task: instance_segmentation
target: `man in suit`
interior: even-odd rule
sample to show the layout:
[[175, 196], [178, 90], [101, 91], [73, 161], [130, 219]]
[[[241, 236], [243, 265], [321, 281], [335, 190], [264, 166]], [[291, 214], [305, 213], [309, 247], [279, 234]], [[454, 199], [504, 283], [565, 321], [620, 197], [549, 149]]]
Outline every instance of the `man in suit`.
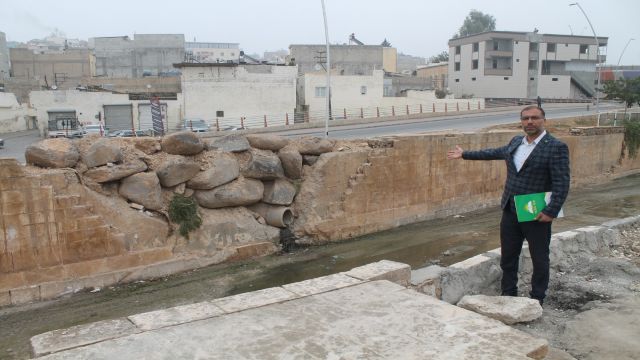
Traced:
[[[521, 122], [525, 135], [515, 136], [506, 146], [475, 151], [465, 151], [459, 146], [447, 153], [448, 159], [483, 160], [505, 160], [507, 168], [507, 177], [501, 203], [503, 211], [500, 226], [501, 254], [501, 266], [503, 273], [501, 284], [502, 296], [517, 296], [517, 275], [520, 254], [525, 237], [528, 243], [533, 265], [530, 297], [539, 301], [541, 306], [546, 295], [549, 279], [549, 250], [552, 220], [557, 216], [568, 194], [570, 183], [570, 173], [568, 147], [562, 142], [547, 133], [544, 127], [546, 121], [544, 109], [533, 105], [523, 108], [520, 114]], [[518, 222], [514, 202], [514, 195], [537, 193], [551, 191], [550, 203], [530, 222]]]

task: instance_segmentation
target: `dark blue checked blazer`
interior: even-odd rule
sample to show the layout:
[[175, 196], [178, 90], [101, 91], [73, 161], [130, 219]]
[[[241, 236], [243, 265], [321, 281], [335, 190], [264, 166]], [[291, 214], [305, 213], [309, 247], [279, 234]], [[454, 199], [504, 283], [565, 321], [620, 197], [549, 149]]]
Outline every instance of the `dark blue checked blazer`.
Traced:
[[569, 154], [567, 145], [547, 133], [536, 146], [524, 163], [519, 173], [514, 163], [513, 157], [524, 136], [515, 136], [507, 145], [502, 147], [475, 151], [463, 151], [462, 158], [468, 160], [505, 160], [507, 168], [507, 177], [501, 202], [501, 206], [504, 210], [508, 204], [515, 213], [513, 196], [517, 195], [552, 191], [551, 202], [541, 211], [547, 215], [556, 218], [569, 192], [570, 180]]

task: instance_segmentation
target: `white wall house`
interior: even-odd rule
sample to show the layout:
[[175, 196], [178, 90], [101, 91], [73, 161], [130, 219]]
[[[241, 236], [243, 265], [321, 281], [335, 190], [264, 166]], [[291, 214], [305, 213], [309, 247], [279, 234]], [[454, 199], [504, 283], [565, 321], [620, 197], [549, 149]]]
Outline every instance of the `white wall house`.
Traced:
[[233, 61], [238, 62], [240, 55], [239, 43], [220, 43], [198, 42], [185, 42], [185, 54], [189, 62], [208, 63], [215, 63]]
[[[449, 62], [448, 66], [449, 88], [456, 96], [471, 95], [488, 98], [535, 98], [539, 96], [543, 98], [587, 98], [593, 96], [595, 87], [597, 56], [598, 47], [593, 37], [585, 36], [561, 35], [515, 32], [492, 31], [449, 40]], [[600, 62], [604, 61], [603, 48], [607, 43], [607, 37], [598, 37], [600, 48]]]
[[260, 65], [229, 63], [215, 63], [205, 64], [183, 63], [174, 65], [180, 68], [182, 73], [182, 87], [185, 118], [200, 118], [212, 124], [218, 119], [220, 123], [239, 125], [241, 117], [252, 119], [262, 118], [265, 114], [270, 119], [274, 118], [276, 122], [269, 121], [269, 126], [278, 124], [285, 125], [285, 115], [293, 116], [296, 105], [296, 86], [297, 66]]
[[12, 93], [8, 93], [0, 92], [0, 133], [21, 131], [35, 128], [35, 124], [31, 120], [28, 113], [28, 110], [25, 105], [20, 105], [17, 100], [15, 95]]
[[[342, 108], [352, 109], [362, 107], [374, 107], [380, 105], [383, 98], [383, 80], [384, 72], [381, 70], [373, 70], [372, 75], [339, 75], [337, 71], [332, 71], [331, 82], [331, 96], [333, 113], [337, 113]], [[304, 97], [304, 105], [308, 106], [309, 113], [325, 112], [326, 106], [326, 72], [309, 72], [301, 76], [302, 93]]]
[[[152, 128], [150, 113], [150, 104], [148, 100], [130, 100], [128, 94], [115, 94], [108, 92], [89, 92], [74, 90], [50, 90], [46, 91], [32, 91], [30, 95], [30, 102], [38, 122], [38, 127], [44, 137], [50, 117], [56, 113], [70, 113], [75, 115], [81, 124], [98, 124], [98, 113], [105, 125], [111, 131], [125, 129], [147, 130]], [[182, 106], [181, 96], [179, 93], [176, 100], [160, 100], [163, 108], [163, 115], [165, 127], [170, 131], [176, 131], [180, 125]]]

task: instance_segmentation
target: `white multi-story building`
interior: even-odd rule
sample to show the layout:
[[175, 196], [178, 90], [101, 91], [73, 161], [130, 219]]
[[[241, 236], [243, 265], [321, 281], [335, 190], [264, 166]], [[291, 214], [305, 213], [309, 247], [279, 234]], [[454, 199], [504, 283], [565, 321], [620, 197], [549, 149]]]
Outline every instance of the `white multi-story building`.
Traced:
[[225, 63], [230, 61], [237, 62], [239, 61], [240, 54], [239, 43], [221, 43], [199, 42], [185, 42], [185, 53], [187, 62], [204, 63]]
[[[449, 40], [449, 88], [457, 98], [466, 95], [488, 98], [535, 98], [539, 96], [543, 98], [587, 98], [594, 96], [596, 77], [596, 63], [603, 62], [608, 38], [598, 37], [599, 49], [594, 37], [517, 32], [491, 31]], [[599, 62], [597, 56], [598, 52], [600, 56]]]

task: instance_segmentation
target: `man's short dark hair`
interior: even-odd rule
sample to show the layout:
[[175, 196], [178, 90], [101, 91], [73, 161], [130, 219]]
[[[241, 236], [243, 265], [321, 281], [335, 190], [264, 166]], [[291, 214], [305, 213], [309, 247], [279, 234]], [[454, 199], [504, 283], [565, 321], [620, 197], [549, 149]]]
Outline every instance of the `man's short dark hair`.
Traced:
[[539, 110], [541, 113], [542, 117], [546, 119], [546, 115], [544, 110], [540, 107], [536, 105], [529, 105], [522, 109], [520, 115], [522, 117], [523, 112], [528, 110], [535, 109]]

